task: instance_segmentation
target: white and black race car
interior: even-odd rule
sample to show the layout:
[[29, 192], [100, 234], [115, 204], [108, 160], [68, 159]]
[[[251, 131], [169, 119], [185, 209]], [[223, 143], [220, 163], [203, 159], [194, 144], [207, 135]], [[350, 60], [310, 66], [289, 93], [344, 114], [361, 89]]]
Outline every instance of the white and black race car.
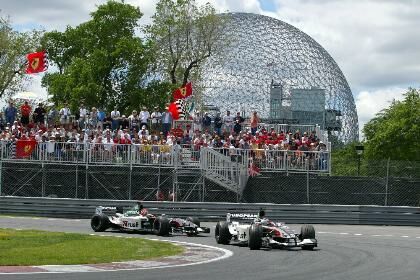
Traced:
[[195, 217], [188, 217], [187, 219], [175, 218], [169, 218], [163, 215], [157, 217], [153, 214], [149, 214], [147, 209], [139, 203], [126, 210], [119, 207], [97, 207], [94, 215], [91, 219], [91, 227], [96, 232], [101, 232], [110, 228], [128, 231], [149, 232], [157, 235], [164, 236], [171, 234], [185, 234], [189, 236], [194, 236], [203, 233], [210, 233], [210, 228], [202, 227], [200, 225], [200, 221]]
[[283, 223], [275, 222], [265, 218], [265, 213], [262, 209], [258, 215], [252, 214], [232, 214], [228, 213], [226, 217], [226, 221], [221, 221], [216, 224], [215, 233], [215, 237], [218, 244], [231, 244], [246, 245], [252, 250], [257, 250], [263, 247], [268, 248], [279, 248], [300, 247], [304, 250], [313, 250], [317, 245], [317, 241], [315, 237], [315, 228], [311, 225], [303, 225], [299, 234], [296, 233]]

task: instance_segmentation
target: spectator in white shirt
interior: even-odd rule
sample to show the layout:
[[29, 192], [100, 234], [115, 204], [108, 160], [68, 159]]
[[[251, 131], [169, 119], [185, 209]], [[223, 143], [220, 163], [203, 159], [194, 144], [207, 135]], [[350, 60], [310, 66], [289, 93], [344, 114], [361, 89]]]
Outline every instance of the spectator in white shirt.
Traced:
[[117, 109], [117, 107], [114, 107], [114, 109], [111, 113], [112, 123], [112, 129], [113, 131], [119, 128], [120, 116], [121, 118], [120, 113]]
[[226, 116], [224, 116], [223, 121], [224, 127], [225, 125], [225, 130], [230, 133], [232, 133], [233, 129], [233, 123], [234, 119], [233, 116], [230, 115], [230, 111], [227, 111]]
[[86, 119], [88, 112], [88, 111], [82, 102], [79, 109], [79, 125], [80, 129], [85, 129], [86, 127]]
[[160, 126], [162, 115], [158, 110], [158, 107], [154, 107], [155, 111], [151, 114], [152, 130], [155, 131], [160, 130]]
[[140, 120], [141, 122], [140, 127], [141, 127], [145, 126], [148, 127], [148, 119], [150, 118], [150, 114], [147, 109], [146, 107], [143, 107], [142, 111], [140, 113]]
[[62, 125], [63, 125], [65, 129], [67, 129], [69, 128], [70, 118], [71, 112], [68, 106], [68, 103], [65, 103], [63, 108], [61, 109], [59, 113], [60, 115], [60, 121]]

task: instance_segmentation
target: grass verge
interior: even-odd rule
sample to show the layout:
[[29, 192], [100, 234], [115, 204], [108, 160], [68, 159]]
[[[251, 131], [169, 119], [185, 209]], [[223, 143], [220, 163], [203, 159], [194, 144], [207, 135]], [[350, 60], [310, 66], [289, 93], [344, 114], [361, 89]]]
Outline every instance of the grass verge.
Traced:
[[179, 254], [183, 252], [183, 247], [166, 242], [149, 240], [138, 238], [124, 238], [93, 236], [84, 234], [80, 234], [31, 230], [0, 229], [0, 265], [4, 266], [43, 265], [84, 264], [105, 263], [119, 261], [138, 260], [142, 260]]

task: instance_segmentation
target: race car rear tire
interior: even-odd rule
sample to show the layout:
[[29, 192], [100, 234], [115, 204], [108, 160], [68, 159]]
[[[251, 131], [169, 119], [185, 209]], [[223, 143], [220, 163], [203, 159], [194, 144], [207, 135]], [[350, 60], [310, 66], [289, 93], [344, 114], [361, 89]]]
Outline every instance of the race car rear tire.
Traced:
[[96, 232], [102, 232], [109, 228], [111, 225], [108, 217], [104, 214], [95, 214], [91, 219], [91, 228]]
[[313, 226], [311, 225], [303, 225], [301, 228], [301, 232], [300, 236], [301, 240], [306, 239], [315, 239], [315, 230]]
[[249, 229], [249, 234], [248, 247], [252, 250], [258, 250], [260, 249], [262, 245], [263, 229], [262, 225], [258, 224], [252, 224], [250, 228]]
[[202, 226], [200, 224], [199, 218], [197, 217], [187, 217], [186, 220], [191, 222], [198, 226], [198, 227]]
[[225, 221], [221, 221], [216, 224], [215, 233], [215, 238], [217, 243], [220, 244], [225, 244], [225, 245], [229, 244], [230, 241], [232, 237], [229, 230], [229, 226], [227, 222]]
[[153, 226], [154, 233], [159, 236], [165, 236], [169, 234], [170, 230], [170, 225], [169, 220], [165, 217], [160, 216], [155, 219]]

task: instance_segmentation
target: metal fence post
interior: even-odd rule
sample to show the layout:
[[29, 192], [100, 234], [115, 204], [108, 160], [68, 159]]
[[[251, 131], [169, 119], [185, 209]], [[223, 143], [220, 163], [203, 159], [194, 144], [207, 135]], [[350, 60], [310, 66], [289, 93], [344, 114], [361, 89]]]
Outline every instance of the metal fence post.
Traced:
[[305, 160], [307, 172], [307, 181], [306, 179], [307, 183], [306, 185], [307, 189], [307, 204], [310, 204], [310, 190], [309, 175], [309, 168], [308, 159]]
[[75, 188], [75, 198], [78, 198], [78, 157], [76, 163], [76, 168], [75, 173], [76, 171], [75, 178], [76, 183]]
[[2, 165], [2, 160], [0, 160], [0, 196], [2, 196], [2, 174], [3, 170]]
[[386, 176], [385, 193], [385, 204], [383, 205], [387, 206], [388, 204], [388, 199], [389, 183], [389, 179], [390, 163], [390, 159], [389, 157], [387, 161], [386, 172]]
[[[86, 163], [85, 168], [85, 199], [88, 199], [88, 174], [89, 160], [90, 148], [88, 143], [87, 143], [84, 145], [85, 165]], [[88, 148], [87, 150], [85, 149]]]
[[41, 185], [42, 183], [41, 188], [41, 197], [45, 197], [45, 183], [46, 179], [45, 170], [45, 165], [43, 161], [41, 164], [42, 172]]
[[129, 184], [128, 195], [128, 199], [131, 200], [132, 186], [132, 172], [133, 166], [132, 161], [133, 157], [132, 154], [133, 150], [131, 146], [130, 145], [129, 150], [130, 150], [128, 154], [130, 164], [129, 169]]

